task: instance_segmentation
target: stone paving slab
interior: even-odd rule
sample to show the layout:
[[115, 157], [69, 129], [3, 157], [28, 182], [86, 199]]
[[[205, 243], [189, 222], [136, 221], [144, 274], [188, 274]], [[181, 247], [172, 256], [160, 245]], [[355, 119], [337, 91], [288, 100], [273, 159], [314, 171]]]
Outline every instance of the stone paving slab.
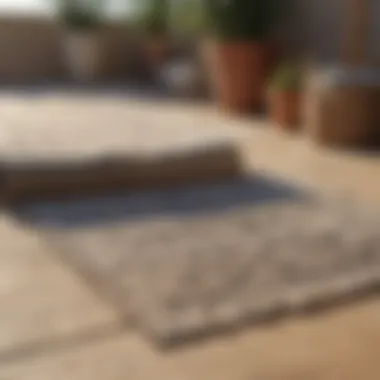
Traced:
[[96, 328], [100, 328], [118, 322], [118, 315], [100, 299], [76, 277], [72, 274], [60, 263], [55, 261], [48, 248], [35, 233], [26, 229], [4, 214], [0, 214], [0, 239], [1, 243], [0, 256], [0, 368], [3, 359], [23, 353], [31, 352], [41, 346], [53, 345], [63, 339], [78, 334], [86, 333]]
[[104, 95], [62, 95], [58, 94], [42, 96], [18, 98], [14, 105], [10, 99], [0, 97], [0, 110], [4, 111], [0, 131], [0, 164], [3, 193], [8, 199], [38, 194], [42, 196], [44, 191], [63, 194], [80, 190], [90, 192], [96, 189], [125, 187], [134, 188], [170, 185], [233, 176], [242, 172], [238, 146], [245, 134], [241, 128], [235, 128], [216, 116], [196, 108], [189, 108], [143, 101], [121, 96], [110, 98]]
[[[332, 200], [313, 200], [294, 197], [265, 203], [258, 193], [252, 194], [251, 205], [246, 198], [246, 204], [235, 210], [220, 212], [216, 215], [206, 208], [197, 215], [187, 215], [184, 210], [199, 209], [212, 199], [217, 205], [230, 191], [215, 188], [211, 191], [188, 191], [176, 197], [171, 193], [132, 197], [118, 203], [103, 200], [102, 207], [110, 212], [112, 207], [123, 208], [130, 220], [103, 227], [87, 228], [70, 232], [70, 221], [77, 228], [75, 212], [95, 215], [96, 204], [79, 207], [65, 205], [60, 207], [34, 209], [34, 220], [47, 224], [61, 218], [61, 230], [57, 225], [44, 231], [43, 235], [75, 265], [92, 268], [93, 272], [104, 283], [109, 283], [111, 291], [116, 292], [127, 313], [135, 319], [144, 332], [159, 344], [172, 344], [203, 335], [240, 327], [250, 322], [266, 320], [296, 311], [325, 306], [378, 288], [380, 281], [380, 242], [378, 234], [379, 215], [363, 206]], [[162, 214], [152, 212], [150, 216], [146, 209], [157, 210], [165, 206], [177, 212]]]

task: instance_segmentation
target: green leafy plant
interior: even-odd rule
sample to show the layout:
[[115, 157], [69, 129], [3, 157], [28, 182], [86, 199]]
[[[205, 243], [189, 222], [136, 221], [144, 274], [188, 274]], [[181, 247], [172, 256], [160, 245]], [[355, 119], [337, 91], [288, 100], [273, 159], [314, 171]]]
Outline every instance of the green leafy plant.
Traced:
[[58, 17], [60, 22], [66, 27], [76, 30], [91, 30], [98, 29], [102, 24], [102, 5], [100, 1], [94, 1], [90, 3], [79, 0], [62, 0], [60, 4]]
[[225, 39], [263, 40], [272, 32], [274, 26], [279, 19], [283, 10], [283, 4], [285, 0], [204, 0], [207, 27], [210, 33], [217, 37]]
[[140, 18], [142, 27], [148, 34], [160, 35], [167, 34], [169, 27], [169, 0], [149, 0], [145, 7]]
[[189, 0], [187, 1], [178, 2], [173, 1], [170, 13], [170, 24], [174, 31], [175, 32], [194, 34], [198, 35], [204, 30], [205, 22], [204, 17], [205, 17], [203, 4], [201, 0]]
[[301, 69], [299, 65], [291, 62], [287, 62], [280, 65], [276, 70], [272, 78], [271, 82], [271, 86], [274, 90], [291, 91], [298, 91], [302, 84], [302, 80]]

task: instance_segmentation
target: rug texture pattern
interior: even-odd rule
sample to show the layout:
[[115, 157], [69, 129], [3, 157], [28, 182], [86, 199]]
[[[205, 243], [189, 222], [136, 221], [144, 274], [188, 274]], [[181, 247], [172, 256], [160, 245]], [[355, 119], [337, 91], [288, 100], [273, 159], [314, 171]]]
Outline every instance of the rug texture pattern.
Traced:
[[[116, 294], [125, 312], [134, 318], [139, 327], [159, 344], [171, 344], [221, 330], [238, 327], [248, 323], [257, 322], [310, 308], [324, 306], [377, 288], [380, 283], [380, 252], [379, 217], [372, 210], [350, 204], [332, 201], [295, 201], [290, 199], [259, 205], [247, 205], [215, 214], [170, 215], [122, 221], [103, 227], [91, 227], [77, 230], [40, 227], [42, 233], [62, 255], [76, 265], [89, 268], [94, 276]], [[152, 206], [153, 199], [143, 198], [126, 200], [131, 210]], [[39, 218], [48, 218], [49, 212], [40, 210]]]

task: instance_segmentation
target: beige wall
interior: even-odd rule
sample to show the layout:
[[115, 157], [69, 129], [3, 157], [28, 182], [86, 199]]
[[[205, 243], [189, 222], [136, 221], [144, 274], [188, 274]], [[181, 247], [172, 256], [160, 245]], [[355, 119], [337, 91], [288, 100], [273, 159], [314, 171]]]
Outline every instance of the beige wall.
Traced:
[[[302, 52], [308, 52], [312, 55], [330, 60], [339, 59], [345, 56], [345, 50], [347, 46], [349, 15], [349, 8], [351, 0], [288, 0], [292, 3], [292, 17], [289, 23], [292, 31], [291, 40]], [[365, 43], [365, 59], [368, 63], [380, 64], [380, 0], [369, 0], [370, 4], [370, 11], [366, 42]]]
[[[60, 53], [60, 46], [61, 33], [59, 29], [53, 22], [46, 19], [0, 18], [0, 81], [9, 80], [34, 80], [44, 78], [61, 78], [65, 76], [65, 72]], [[288, 0], [290, 4], [287, 39], [294, 50], [327, 60], [340, 59], [344, 44], [345, 22], [345, 17], [348, 0]], [[138, 56], [134, 50], [138, 45], [138, 38], [134, 38], [126, 26], [108, 26], [106, 33], [108, 44], [107, 60], [104, 72], [104, 77], [124, 77], [133, 74], [134, 59]], [[380, 11], [379, 0], [371, 0], [373, 4], [372, 20], [370, 26], [371, 34], [368, 39], [368, 59], [380, 62], [380, 41]]]
[[[58, 26], [46, 19], [16, 18], [0, 18], [0, 81], [19, 81], [45, 79], [57, 79], [64, 78], [66, 74], [61, 55], [61, 41], [62, 33]], [[131, 50], [136, 46], [126, 26], [108, 26], [105, 31], [105, 37], [108, 41], [105, 66], [103, 72], [105, 78], [112, 77], [126, 77], [130, 71], [135, 55]]]
[[62, 74], [62, 69], [59, 58], [59, 44], [58, 46], [59, 34], [57, 28], [52, 24], [45, 21], [29, 19], [7, 19], [0, 19], [0, 80], [8, 80], [38, 78], [46, 76], [49, 77], [54, 77]]
[[370, 30], [370, 37], [368, 43], [368, 51], [369, 59], [377, 64], [380, 64], [380, 0], [372, 0], [371, 3]]
[[342, 55], [345, 27], [345, 8], [347, 4], [347, 0], [289, 0], [290, 6], [288, 25], [290, 29], [290, 41], [300, 52], [328, 60], [338, 58]]

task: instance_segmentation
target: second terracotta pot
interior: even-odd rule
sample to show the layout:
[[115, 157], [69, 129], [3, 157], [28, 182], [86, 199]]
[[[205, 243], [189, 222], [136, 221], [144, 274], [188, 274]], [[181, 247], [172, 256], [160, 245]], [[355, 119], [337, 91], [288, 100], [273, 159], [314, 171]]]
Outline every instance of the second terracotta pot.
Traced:
[[232, 112], [241, 112], [243, 113], [260, 109], [263, 103], [263, 92], [266, 74], [265, 66], [266, 56], [266, 48], [265, 44], [258, 42], [246, 42], [233, 41], [229, 42], [209, 42], [204, 45], [204, 53], [210, 73], [212, 89], [221, 107]]
[[296, 91], [282, 90], [273, 90], [269, 95], [269, 108], [270, 116], [272, 120], [279, 128], [290, 131], [294, 131], [299, 129], [300, 116], [301, 102], [301, 96], [300, 92]]

